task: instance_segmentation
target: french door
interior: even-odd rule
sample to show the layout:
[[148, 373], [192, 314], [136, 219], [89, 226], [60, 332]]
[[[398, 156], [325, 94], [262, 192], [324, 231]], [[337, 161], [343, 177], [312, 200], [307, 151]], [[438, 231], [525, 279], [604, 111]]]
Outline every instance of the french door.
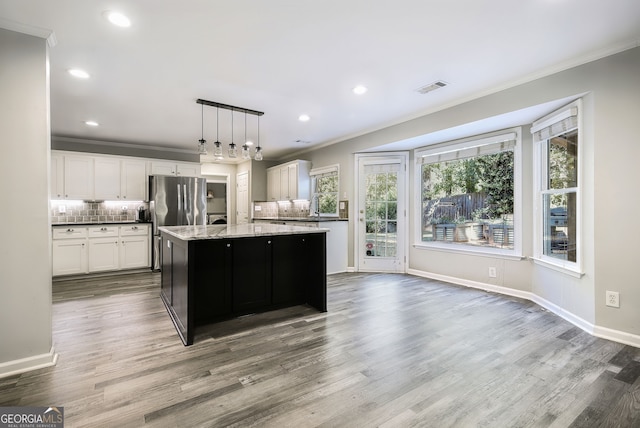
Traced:
[[395, 272], [405, 272], [406, 225], [407, 180], [406, 175], [407, 153], [383, 155], [356, 155], [358, 178], [357, 213], [358, 219], [357, 236], [356, 240], [358, 267], [358, 271]]

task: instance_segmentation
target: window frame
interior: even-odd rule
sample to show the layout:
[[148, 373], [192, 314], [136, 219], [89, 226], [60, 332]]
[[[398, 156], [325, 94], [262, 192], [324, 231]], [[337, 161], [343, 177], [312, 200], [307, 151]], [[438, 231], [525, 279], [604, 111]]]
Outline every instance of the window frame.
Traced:
[[[414, 241], [413, 248], [435, 250], [463, 254], [470, 254], [521, 260], [523, 258], [522, 251], [523, 243], [522, 232], [523, 228], [522, 179], [522, 127], [515, 127], [507, 129], [456, 140], [448, 141], [418, 148], [413, 151], [414, 159], [414, 200], [417, 201], [415, 208]], [[422, 241], [422, 156], [433, 156], [443, 153], [447, 153], [457, 150], [464, 150], [474, 147], [485, 146], [508, 140], [515, 141], [512, 149], [514, 156], [514, 211], [513, 215], [514, 227], [514, 244], [512, 249], [489, 247], [482, 247], [470, 245], [445, 243], [437, 241]]]
[[[340, 169], [339, 164], [335, 164], [324, 167], [312, 169], [309, 174], [310, 178], [311, 189], [310, 216], [331, 217], [339, 217], [340, 207]], [[320, 213], [316, 214], [318, 207], [317, 207], [319, 199], [318, 196], [319, 192], [316, 191], [316, 187], [317, 179], [328, 175], [335, 175], [337, 178], [336, 203], [336, 211], [333, 213]], [[329, 192], [333, 194], [335, 192]]]
[[[531, 129], [533, 146], [534, 168], [534, 187], [533, 191], [534, 203], [534, 234], [533, 238], [534, 254], [532, 258], [535, 263], [572, 276], [579, 278], [583, 275], [583, 222], [582, 217], [583, 213], [582, 200], [584, 157], [584, 150], [582, 146], [584, 138], [584, 129], [582, 119], [582, 100], [579, 99], [533, 122]], [[546, 195], [576, 193], [576, 262], [564, 260], [544, 254], [544, 224], [545, 208], [544, 199]], [[577, 130], [578, 151], [577, 156], [577, 186], [558, 189], [550, 189], [545, 183], [548, 179], [548, 157], [547, 153], [549, 141], [554, 137], [569, 132]], [[577, 126], [552, 135], [542, 140], [537, 140], [535, 135], [537, 131], [560, 122], [571, 114], [575, 108], [577, 119]]]

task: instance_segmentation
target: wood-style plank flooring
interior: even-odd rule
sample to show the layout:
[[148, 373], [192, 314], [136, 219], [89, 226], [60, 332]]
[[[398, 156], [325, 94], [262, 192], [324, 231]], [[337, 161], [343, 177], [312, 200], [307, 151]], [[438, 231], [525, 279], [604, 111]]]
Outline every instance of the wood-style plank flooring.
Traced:
[[320, 313], [303, 306], [241, 318], [199, 329], [193, 347], [183, 347], [159, 297], [159, 274], [140, 273], [136, 274], [54, 282], [53, 309], [53, 340], [60, 359], [56, 366], [0, 380], [0, 406], [64, 406], [66, 427], [462, 427], [640, 427], [640, 349], [592, 337], [555, 315], [530, 302], [407, 275], [395, 274], [341, 274], [328, 276], [328, 313]]

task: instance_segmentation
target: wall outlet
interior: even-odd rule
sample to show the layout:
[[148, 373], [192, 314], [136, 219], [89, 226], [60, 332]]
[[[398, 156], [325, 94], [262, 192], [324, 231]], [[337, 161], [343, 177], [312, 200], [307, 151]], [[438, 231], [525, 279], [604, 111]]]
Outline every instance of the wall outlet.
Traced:
[[59, 205], [58, 207], [58, 211], [61, 215], [62, 214], [66, 213], [66, 206], [64, 205]]
[[490, 278], [496, 278], [497, 276], [497, 274], [496, 267], [489, 267], [488, 270], [488, 274]]
[[606, 306], [618, 308], [620, 307], [619, 292], [611, 291], [606, 291]]

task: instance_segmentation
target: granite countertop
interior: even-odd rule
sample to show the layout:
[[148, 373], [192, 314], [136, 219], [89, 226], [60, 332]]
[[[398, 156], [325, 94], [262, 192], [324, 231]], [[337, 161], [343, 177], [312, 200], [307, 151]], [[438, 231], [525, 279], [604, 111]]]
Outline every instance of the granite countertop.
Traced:
[[266, 217], [254, 218], [254, 221], [273, 221], [296, 222], [318, 222], [341, 221], [348, 221], [348, 218], [330, 217], [322, 217], [311, 216], [307, 217]]
[[172, 226], [158, 227], [159, 230], [182, 240], [195, 240], [222, 239], [263, 236], [286, 235], [316, 233], [325, 233], [329, 230], [313, 227], [265, 224], [252, 224], [228, 225], [205, 225], [183, 226]]

